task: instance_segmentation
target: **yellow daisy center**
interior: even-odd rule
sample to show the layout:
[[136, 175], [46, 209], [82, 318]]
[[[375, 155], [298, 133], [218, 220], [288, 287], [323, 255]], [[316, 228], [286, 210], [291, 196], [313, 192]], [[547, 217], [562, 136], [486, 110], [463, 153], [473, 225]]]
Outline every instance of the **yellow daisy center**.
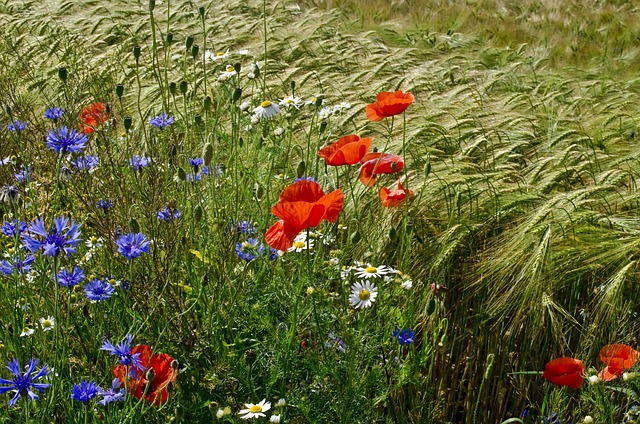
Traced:
[[369, 299], [370, 297], [370, 291], [366, 289], [362, 289], [359, 293], [358, 295], [360, 300], [365, 301]]
[[287, 99], [286, 102], [288, 104], [292, 104], [293, 102], [293, 100], [291, 99]]
[[377, 268], [372, 266], [370, 266], [365, 269], [366, 274], [367, 273], [375, 273], [377, 272]]
[[268, 100], [266, 100], [262, 102], [261, 105], [262, 108], [266, 108], [270, 106], [271, 106], [272, 102]]
[[47, 319], [46, 319], [42, 321], [42, 326], [46, 328], [49, 327], [51, 327], [52, 323]]
[[254, 405], [249, 408], [250, 413], [257, 413], [262, 412], [262, 406], [258, 405]]
[[224, 56], [225, 54], [225, 52], [219, 52], [215, 55], [218, 56]]
[[234, 72], [235, 70], [235, 68], [231, 66], [228, 66], [227, 68], [227, 72]]
[[305, 245], [306, 244], [302, 241], [295, 241], [293, 244], [294, 247], [300, 249], [298, 248], [303, 248]]
[[96, 244], [98, 240], [95, 236], [91, 237], [90, 240], [91, 244]]

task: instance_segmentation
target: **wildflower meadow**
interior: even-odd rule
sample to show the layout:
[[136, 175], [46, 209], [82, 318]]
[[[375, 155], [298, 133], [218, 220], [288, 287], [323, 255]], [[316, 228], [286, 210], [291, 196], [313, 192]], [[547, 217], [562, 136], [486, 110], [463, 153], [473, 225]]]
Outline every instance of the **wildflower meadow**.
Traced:
[[465, 423], [640, 423], [640, 288], [640, 231], [638, 115], [640, 11], [632, 1], [561, 2], [529, 0], [508, 4], [495, 0], [405, 1], [231, 0], [194, 2], [181, 0], [39, 1], [2, 0], [0, 8], [0, 283], [0, 421], [8, 423]]

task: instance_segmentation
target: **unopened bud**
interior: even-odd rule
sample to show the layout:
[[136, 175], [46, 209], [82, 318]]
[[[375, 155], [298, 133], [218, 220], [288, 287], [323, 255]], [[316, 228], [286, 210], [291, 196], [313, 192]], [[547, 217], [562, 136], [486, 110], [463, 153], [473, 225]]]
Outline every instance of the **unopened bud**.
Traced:
[[588, 377], [589, 383], [593, 385], [597, 384], [601, 382], [601, 380], [598, 375], [592, 375]]
[[60, 67], [58, 70], [58, 75], [60, 79], [64, 82], [67, 80], [68, 72], [67, 74], [67, 69], [64, 67]]
[[173, 33], [171, 32], [167, 32], [166, 37], [165, 39], [167, 44], [171, 44], [173, 40]]
[[125, 131], [129, 131], [132, 125], [132, 117], [130, 116], [125, 116], [123, 119], [123, 124]]
[[325, 120], [323, 120], [320, 125], [319, 130], [320, 134], [322, 134], [326, 129], [327, 125], [327, 121]]
[[209, 166], [212, 160], [213, 154], [213, 148], [212, 144], [208, 142], [208, 143], [205, 144], [203, 151], [203, 158], [204, 164], [205, 166]]
[[155, 376], [155, 372], [153, 368], [149, 368], [146, 373], [146, 375], [145, 377], [147, 381], [147, 383], [149, 383], [153, 380]]
[[115, 89], [116, 95], [117, 95], [120, 100], [124, 92], [124, 86], [121, 84], [117, 84]]
[[202, 125], [203, 121], [201, 115], [199, 114], [195, 114], [194, 119], [195, 124], [199, 126]]
[[323, 98], [322, 96], [318, 96], [315, 101], [314, 105], [317, 107], [320, 107], [323, 103]]
[[169, 86], [169, 90], [172, 95], [175, 95], [177, 91], [177, 84], [175, 82], [171, 82]]
[[191, 54], [194, 59], [198, 56], [199, 49], [199, 45], [195, 44], [194, 44], [191, 49]]
[[290, 81], [290, 85], [292, 92], [292, 96], [294, 91], [295, 91], [296, 83], [294, 80], [293, 80]]
[[180, 180], [181, 181], [185, 181], [186, 179], [186, 174], [185, 170], [181, 167], [179, 167], [178, 170], [178, 177]]
[[203, 106], [204, 110], [209, 111], [211, 107], [212, 101], [210, 96], [206, 96], [203, 101]]
[[188, 89], [188, 84], [186, 80], [184, 80], [180, 82], [179, 90], [183, 95], [186, 94], [186, 93]]
[[315, 289], [311, 286], [307, 288], [306, 292], [308, 296], [312, 296], [315, 292]]
[[139, 59], [139, 58], [141, 54], [141, 50], [140, 46], [134, 46], [132, 52], [134, 57], [136, 61], [137, 64]]
[[231, 98], [232, 102], [236, 102], [241, 98], [242, 94], [242, 89], [238, 87], [236, 87], [233, 92]]
[[201, 17], [204, 18], [205, 14], [205, 8], [201, 6], [201, 7], [198, 8], [198, 12]]
[[192, 45], [193, 45], [194, 41], [194, 37], [191, 35], [190, 35], [186, 37], [185, 41], [185, 45], [187, 50], [190, 50]]
[[257, 63], [254, 63], [253, 67], [253, 71], [252, 73], [254, 74], [255, 78], [259, 78], [260, 74], [260, 69]]
[[171, 366], [172, 370], [177, 371], [179, 367], [179, 362], [175, 359], [173, 359], [171, 363]]
[[155, 8], [156, 2], [155, 0], [149, 0], [149, 8], [150, 12], [153, 12], [154, 8]]
[[241, 64], [239, 62], [235, 62], [237, 63], [234, 63], [233, 67], [236, 72], [237, 73], [239, 74], [241, 70]]

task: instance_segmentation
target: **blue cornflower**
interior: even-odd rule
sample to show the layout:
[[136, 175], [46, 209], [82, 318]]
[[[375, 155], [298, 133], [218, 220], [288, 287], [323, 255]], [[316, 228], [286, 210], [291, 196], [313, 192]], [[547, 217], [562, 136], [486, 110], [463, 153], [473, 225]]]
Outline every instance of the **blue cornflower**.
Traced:
[[415, 332], [410, 329], [406, 329], [400, 330], [397, 327], [393, 332], [393, 337], [395, 337], [400, 345], [408, 345], [414, 342], [415, 338]]
[[46, 140], [46, 146], [58, 153], [78, 153], [83, 149], [88, 141], [88, 139], [86, 135], [68, 127], [64, 126], [56, 130], [51, 130], [48, 134]]
[[16, 255], [14, 255], [13, 262], [6, 260], [0, 261], [0, 272], [6, 276], [10, 276], [13, 272], [15, 270], [17, 274], [25, 274], [31, 269], [31, 265], [35, 259], [35, 255], [29, 255], [23, 259]]
[[146, 236], [141, 233], [129, 233], [129, 234], [120, 236], [116, 242], [118, 248], [118, 252], [130, 260], [139, 257], [143, 253], [149, 253], [149, 241], [146, 240]]
[[41, 248], [43, 249], [43, 254], [49, 256], [57, 256], [60, 251], [64, 251], [67, 256], [70, 256], [76, 252], [75, 246], [80, 241], [79, 237], [80, 233], [79, 228], [75, 221], [69, 222], [69, 218], [63, 217], [54, 217], [54, 228], [47, 232], [44, 226], [42, 218], [37, 218], [29, 227], [29, 233], [41, 237], [43, 240], [38, 240], [26, 234], [22, 236], [24, 246], [31, 251], [35, 252]]
[[293, 181], [294, 183], [296, 182], [305, 180], [315, 182], [317, 182], [315, 178], [310, 176], [301, 176], [303, 177], [296, 178], [295, 177]]
[[234, 224], [232, 221], [231, 225], [231, 229], [236, 231], [241, 234], [251, 235], [255, 234], [256, 230], [255, 229], [255, 224], [253, 221], [249, 220], [243, 220]]
[[113, 206], [113, 202], [114, 201], [110, 200], [99, 199], [96, 203], [96, 207], [106, 212], [107, 210]]
[[97, 403], [102, 405], [106, 405], [111, 402], [124, 401], [125, 397], [124, 389], [120, 389], [121, 384], [118, 378], [114, 378], [112, 382], [112, 387], [106, 390], [100, 389], [98, 394], [104, 398]]
[[170, 125], [174, 122], [174, 118], [173, 116], [169, 116], [166, 112], [162, 112], [161, 114], [155, 117], [150, 119], [150, 124], [155, 127], [161, 129], [163, 129]]
[[13, 120], [13, 122], [8, 124], [7, 127], [8, 130], [14, 132], [21, 131], [27, 128], [27, 124], [28, 123], [17, 120]]
[[279, 254], [277, 250], [271, 247], [270, 248], [270, 252], [268, 258], [270, 261], [275, 260], [279, 257]]
[[167, 206], [166, 205], [163, 209], [158, 212], [157, 213], [157, 218], [163, 221], [167, 222], [173, 219], [177, 219], [181, 217], [181, 213], [179, 210], [175, 209], [171, 209]]
[[256, 258], [264, 253], [264, 245], [260, 243], [258, 239], [254, 238], [250, 238], [246, 241], [242, 242], [238, 241], [235, 248], [235, 252], [238, 257], [246, 261], [250, 261]]
[[544, 417], [542, 417], [542, 422], [545, 424], [561, 424], [561, 420], [555, 412], [551, 412], [550, 414]]
[[150, 158], [146, 157], [143, 154], [142, 156], [134, 155], [132, 159], [130, 159], [130, 166], [132, 166], [135, 172], [136, 171], [137, 171], [144, 167], [148, 166], [149, 162], [150, 162]]
[[27, 182], [31, 180], [30, 173], [31, 175], [31, 166], [27, 166], [27, 167], [22, 169], [22, 170], [15, 174], [14, 175], [15, 178], [17, 183], [23, 182]]
[[27, 226], [26, 222], [15, 220], [4, 222], [1, 228], [2, 233], [9, 237], [14, 237], [18, 234], [22, 234], [23, 232], [27, 230]]
[[39, 400], [39, 396], [31, 389], [35, 389], [44, 394], [44, 389], [48, 388], [51, 384], [37, 383], [34, 381], [49, 375], [49, 368], [45, 364], [34, 376], [33, 374], [40, 359], [31, 358], [24, 373], [21, 372], [18, 360], [14, 358], [8, 362], [7, 368], [14, 376], [12, 380], [0, 379], [0, 384], [4, 384], [5, 386], [0, 387], [0, 395], [10, 391], [17, 392], [9, 402], [10, 407], [15, 406], [18, 400], [21, 395], [28, 395], [31, 401]]
[[133, 335], [127, 334], [122, 342], [115, 346], [107, 339], [104, 342], [100, 350], [108, 351], [112, 355], [117, 356], [120, 364], [130, 368], [129, 375], [136, 380], [138, 377], [138, 372], [142, 372], [146, 370], [146, 368], [141, 362], [140, 357], [141, 353], [140, 352], [133, 354], [131, 346]]
[[66, 287], [72, 287], [78, 284], [85, 278], [85, 274], [80, 267], [75, 266], [71, 272], [66, 269], [62, 269], [58, 274], [58, 282], [61, 286]]
[[334, 348], [340, 352], [345, 353], [347, 349], [347, 345], [345, 341], [341, 338], [336, 335], [332, 332], [330, 332], [328, 336], [329, 340], [325, 343], [325, 347], [330, 348]]
[[109, 299], [114, 293], [114, 288], [109, 282], [98, 279], [94, 279], [84, 287], [85, 294], [89, 300], [93, 303]]
[[202, 158], [190, 158], [189, 161], [190, 165], [195, 169], [195, 173], [196, 171], [197, 173], [199, 166], [204, 164], [204, 159]]
[[191, 173], [186, 175], [186, 181], [188, 182], [197, 181], [195, 182], [201, 181], [202, 177], [202, 173], [199, 172], [195, 174]]
[[87, 402], [96, 397], [101, 389], [98, 386], [95, 382], [83, 380], [78, 384], [73, 384], [71, 391], [71, 399], [81, 402]]
[[60, 119], [61, 119], [64, 114], [64, 110], [60, 108], [56, 107], [51, 107], [44, 112], [44, 117], [47, 119], [54, 120], [52, 121], [56, 122]]
[[83, 157], [78, 157], [72, 160], [72, 164], [77, 168], [82, 170], [83, 169], [87, 169], [87, 170], [91, 169], [95, 167], [99, 164], [99, 160], [98, 156], [94, 155], [88, 155]]

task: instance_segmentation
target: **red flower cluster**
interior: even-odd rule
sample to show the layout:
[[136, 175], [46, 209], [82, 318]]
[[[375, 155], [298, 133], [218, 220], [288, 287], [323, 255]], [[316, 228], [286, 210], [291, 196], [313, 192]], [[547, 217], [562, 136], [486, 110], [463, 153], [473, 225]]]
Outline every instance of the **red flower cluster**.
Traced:
[[287, 250], [293, 245], [293, 241], [298, 234], [305, 229], [318, 226], [323, 218], [332, 223], [336, 222], [344, 203], [344, 194], [338, 189], [328, 194], [324, 193], [317, 182], [306, 180], [301, 180], [285, 188], [281, 194], [278, 203], [272, 207], [272, 213], [281, 219], [270, 227], [265, 236], [267, 244], [277, 250]]
[[393, 92], [382, 92], [377, 95], [377, 102], [367, 105], [365, 110], [368, 119], [375, 122], [380, 121], [385, 118], [403, 113], [414, 101], [414, 96], [410, 92], [405, 93], [400, 90]]
[[339, 140], [332, 144], [319, 150], [318, 155], [326, 160], [327, 165], [332, 166], [352, 165], [358, 163], [367, 153], [371, 147], [372, 139], [370, 138], [361, 138], [357, 135], [350, 135], [340, 138]]
[[640, 353], [627, 345], [621, 344], [611, 344], [603, 347], [599, 354], [600, 360], [607, 365], [599, 374], [600, 379], [604, 381], [611, 381], [622, 375], [624, 371], [632, 367], [637, 361]]
[[386, 187], [381, 188], [379, 194], [380, 200], [382, 205], [386, 207], [393, 207], [398, 206], [404, 201], [406, 197], [410, 196], [414, 193], [410, 190], [406, 190], [399, 181], [397, 189], [390, 190]]
[[146, 368], [138, 372], [138, 378], [131, 378], [129, 374], [129, 368], [123, 365], [118, 365], [113, 368], [113, 372], [127, 392], [132, 394], [139, 399], [144, 399], [148, 402], [157, 406], [164, 404], [168, 398], [168, 385], [174, 383], [178, 374], [178, 370], [172, 367], [173, 358], [167, 354], [162, 353], [157, 355], [152, 353], [152, 348], [148, 345], [139, 345], [132, 348], [131, 355], [139, 354], [140, 363]]
[[95, 102], [87, 106], [82, 109], [79, 115], [82, 122], [85, 126], [84, 131], [87, 134], [93, 133], [100, 125], [107, 121], [108, 117], [106, 110], [106, 104], [99, 102]]

